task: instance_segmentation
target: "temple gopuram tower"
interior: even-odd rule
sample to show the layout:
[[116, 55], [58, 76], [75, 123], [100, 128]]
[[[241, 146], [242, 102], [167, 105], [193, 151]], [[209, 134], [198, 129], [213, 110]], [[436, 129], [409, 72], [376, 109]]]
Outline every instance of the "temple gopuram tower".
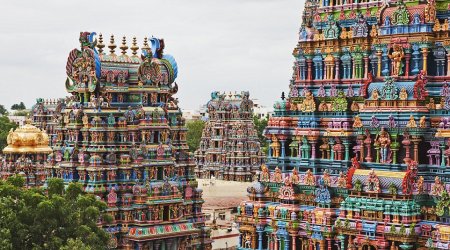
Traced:
[[[56, 123], [54, 129], [53, 152], [47, 160], [46, 171], [47, 177], [61, 177], [66, 183], [73, 182], [83, 183], [86, 192], [91, 193], [108, 204], [107, 212], [114, 218], [112, 223], [98, 222], [112, 237], [109, 247], [123, 249], [210, 249], [209, 229], [205, 227], [202, 211], [202, 190], [197, 187], [194, 170], [195, 164], [189, 154], [186, 139], [185, 123], [177, 101], [173, 96], [178, 92], [178, 86], [175, 82], [178, 70], [177, 65], [173, 57], [164, 53], [164, 40], [155, 38], [145, 39], [139, 56], [136, 38], [132, 39], [129, 47], [124, 36], [117, 46], [115, 37], [111, 35], [109, 43], [105, 44], [102, 35], [95, 39], [95, 33], [81, 32], [80, 37], [81, 48], [72, 50], [69, 54], [66, 68], [67, 78], [65, 86], [69, 96], [49, 104], [56, 106], [49, 112]], [[33, 109], [35, 122], [46, 122], [46, 103], [39, 100]], [[109, 52], [105, 52], [105, 47], [109, 48]]]
[[202, 135], [199, 148], [195, 153], [197, 165], [195, 170], [198, 178], [210, 178], [213, 176], [219, 179], [233, 181], [252, 181], [253, 177], [260, 167], [265, 156], [261, 150], [256, 129], [253, 122], [253, 103], [249, 98], [249, 92], [244, 91], [240, 93], [229, 94], [216, 92], [211, 93], [211, 99], [207, 104], [207, 110], [209, 118], [205, 125]]
[[293, 52], [295, 59], [289, 94], [274, 104], [275, 112], [269, 121], [265, 133], [270, 148], [266, 163], [261, 170], [259, 180], [247, 188], [249, 200], [242, 202], [236, 219], [240, 228], [240, 249], [365, 249], [369, 250], [422, 249], [448, 249], [450, 245], [450, 214], [449, 210], [450, 150], [450, 91], [448, 83], [450, 79], [450, 1], [373, 1], [307, 0], [303, 12], [298, 43]]
[[47, 156], [53, 151], [49, 146], [49, 137], [44, 131], [32, 125], [30, 119], [26, 119], [25, 124], [15, 130], [11, 129], [8, 134], [7, 139], [7, 146], [3, 150], [4, 157], [0, 163], [0, 173], [1, 179], [5, 180], [12, 175], [16, 174], [22, 176], [25, 181], [25, 186], [30, 187], [39, 187], [45, 185], [46, 174], [44, 170], [44, 163], [46, 162]]

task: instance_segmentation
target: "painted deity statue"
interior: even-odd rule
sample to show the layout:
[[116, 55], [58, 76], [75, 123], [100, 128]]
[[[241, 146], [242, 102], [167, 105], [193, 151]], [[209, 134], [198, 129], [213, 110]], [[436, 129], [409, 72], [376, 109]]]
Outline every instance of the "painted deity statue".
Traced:
[[330, 186], [331, 184], [331, 178], [329, 173], [327, 169], [325, 169], [323, 176], [323, 182], [324, 186]]
[[313, 174], [309, 168], [306, 173], [305, 180], [305, 184], [311, 186], [315, 186], [315, 178]]
[[391, 70], [391, 74], [394, 76], [398, 76], [403, 74], [403, 68], [402, 70], [403, 65], [402, 61], [404, 57], [404, 53], [403, 49], [400, 45], [396, 44], [394, 44], [392, 53], [388, 56], [391, 60], [392, 67]]
[[423, 176], [420, 176], [417, 182], [417, 190], [419, 194], [422, 194], [424, 190], [423, 184], [424, 186], [424, 180]]
[[260, 181], [264, 182], [268, 182], [270, 180], [270, 176], [269, 171], [266, 165], [264, 163], [261, 167], [261, 171], [262, 170], [260, 174]]
[[383, 163], [389, 163], [390, 161], [390, 156], [388, 155], [391, 142], [389, 133], [383, 127], [376, 137], [375, 142], [375, 146], [380, 148], [380, 155], [381, 157], [380, 162]]
[[337, 186], [340, 188], [346, 188], [347, 184], [346, 178], [347, 179], [346, 175], [345, 175], [341, 170], [339, 174]]
[[378, 88], [377, 90], [376, 88], [372, 90], [371, 97], [372, 100], [377, 100], [379, 99], [379, 95]]
[[422, 116], [419, 121], [419, 127], [421, 128], [425, 128], [426, 126], [426, 116]]
[[274, 134], [272, 137], [272, 142], [270, 146], [271, 147], [273, 152], [272, 151], [272, 156], [275, 158], [280, 157], [280, 144], [277, 137]]
[[401, 100], [407, 100], [408, 96], [408, 95], [407, 91], [405, 87], [402, 87], [400, 91], [399, 98]]
[[354, 118], [353, 128], [362, 128], [363, 126], [361, 119], [359, 115], [356, 115]]
[[301, 104], [299, 109], [304, 112], [313, 112], [316, 110], [316, 106], [312, 92], [308, 90], [305, 94], [305, 98]]
[[417, 125], [413, 115], [410, 115], [410, 118], [406, 126], [406, 127], [411, 128], [417, 128]]
[[434, 196], [441, 196], [443, 192], [445, 189], [444, 185], [441, 181], [438, 175], [437, 177], [436, 175], [434, 184], [432, 185], [430, 194]]
[[278, 183], [279, 183], [283, 182], [282, 173], [279, 167], [277, 166], [275, 169], [274, 177], [274, 181]]
[[425, 85], [427, 84], [426, 74], [424, 70], [421, 70], [418, 75], [417, 78], [418, 78], [414, 85], [414, 98], [416, 98], [418, 100], [425, 100], [425, 99], [428, 95]]
[[367, 192], [379, 193], [381, 191], [380, 186], [380, 182], [374, 170], [372, 169], [369, 173], [369, 174], [366, 180], [366, 187], [365, 187]]
[[298, 184], [300, 179], [299, 176], [298, 170], [295, 167], [294, 169], [291, 176], [290, 177], [290, 182], [293, 184]]

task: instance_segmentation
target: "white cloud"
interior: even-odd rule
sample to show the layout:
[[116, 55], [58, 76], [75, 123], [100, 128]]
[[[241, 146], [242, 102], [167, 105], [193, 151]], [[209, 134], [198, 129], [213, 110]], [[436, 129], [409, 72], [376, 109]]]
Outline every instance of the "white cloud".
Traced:
[[55, 0], [49, 1], [21, 0], [2, 3], [2, 14], [0, 18], [0, 103], [10, 107], [13, 103], [24, 101], [29, 107], [37, 97], [52, 98], [65, 96], [65, 61], [70, 50], [79, 46], [78, 37], [80, 31], [95, 31], [103, 34], [107, 43], [111, 33], [115, 34], [117, 45], [123, 35], [127, 35], [129, 43], [132, 36], [137, 36], [140, 45], [144, 36], [154, 36], [164, 38], [166, 43], [165, 53], [173, 55], [178, 62], [180, 72], [177, 81], [180, 87], [179, 97], [182, 108], [196, 108], [208, 100], [212, 90], [231, 91], [249, 90], [252, 97], [260, 99], [264, 105], [272, 105], [288, 87], [293, 59], [291, 53], [297, 42], [300, 14], [303, 7], [304, 0], [226, 0], [102, 1], [65, 1]]

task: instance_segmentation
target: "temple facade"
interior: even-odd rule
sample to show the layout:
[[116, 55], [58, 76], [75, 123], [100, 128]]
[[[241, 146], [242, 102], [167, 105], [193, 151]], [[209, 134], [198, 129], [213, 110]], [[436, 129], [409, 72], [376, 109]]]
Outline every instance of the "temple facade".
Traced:
[[258, 170], [264, 159], [264, 155], [261, 149], [257, 133], [253, 121], [253, 103], [249, 98], [249, 92], [244, 91], [240, 93], [229, 94], [216, 92], [211, 93], [211, 99], [207, 104], [207, 110], [209, 118], [203, 130], [199, 148], [195, 153], [196, 167], [195, 171], [198, 178], [209, 178], [214, 177], [220, 179], [232, 181], [252, 181], [253, 177]]
[[270, 147], [266, 163], [262, 166], [258, 181], [253, 183], [248, 189], [249, 200], [241, 202], [236, 219], [240, 229], [240, 249], [365, 249], [391, 249], [450, 249], [449, 209], [450, 129], [449, 115], [450, 105], [450, 42], [449, 35], [450, 1], [374, 1], [306, 0], [298, 41], [293, 53], [295, 60], [289, 94], [274, 104], [275, 114], [271, 118], [265, 132]]
[[[33, 108], [35, 124], [42, 126], [53, 134], [52, 143], [53, 152], [48, 156], [45, 170], [46, 176], [62, 178], [66, 183], [78, 182], [83, 184], [86, 192], [91, 193], [108, 204], [107, 212], [113, 217], [112, 223], [101, 221], [97, 223], [112, 235], [109, 248], [166, 250], [173, 249], [211, 249], [210, 230], [204, 226], [202, 190], [198, 188], [194, 172], [195, 164], [187, 148], [185, 123], [177, 100], [173, 96], [178, 92], [178, 86], [175, 82], [178, 70], [176, 61], [173, 57], [164, 53], [164, 40], [155, 38], [145, 39], [140, 54], [136, 39], [133, 38], [129, 48], [125, 36], [117, 46], [112, 35], [109, 44], [105, 44], [101, 34], [96, 40], [95, 33], [81, 32], [80, 37], [81, 48], [72, 50], [69, 54], [66, 67], [67, 79], [65, 84], [69, 97], [52, 101], [39, 100]], [[105, 52], [105, 47], [109, 48], [109, 52]], [[118, 45], [120, 50], [116, 52]]]
[[49, 146], [49, 137], [46, 132], [32, 125], [30, 119], [26, 119], [25, 124], [15, 130], [11, 129], [7, 136], [7, 145], [3, 150], [3, 157], [0, 163], [0, 179], [5, 180], [12, 175], [19, 175], [24, 178], [26, 187], [41, 187], [45, 185], [46, 174], [44, 170], [44, 165], [48, 155], [53, 151]]

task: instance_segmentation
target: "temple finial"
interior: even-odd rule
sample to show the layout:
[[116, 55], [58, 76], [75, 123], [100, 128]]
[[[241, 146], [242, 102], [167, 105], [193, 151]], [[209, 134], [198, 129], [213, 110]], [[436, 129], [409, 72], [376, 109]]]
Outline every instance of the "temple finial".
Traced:
[[103, 37], [101, 33], [99, 35], [99, 41], [97, 45], [97, 47], [99, 50], [99, 54], [102, 54], [103, 53], [103, 49], [105, 46], [105, 44], [103, 42]]
[[133, 37], [132, 44], [131, 48], [130, 48], [132, 51], [133, 56], [136, 56], [137, 55], [137, 51], [139, 48], [137, 45], [137, 41], [136, 37]]
[[142, 50], [148, 50], [149, 52], [150, 48], [148, 44], [148, 40], [146, 36], [144, 39], [144, 41], [143, 45]]
[[123, 51], [121, 52], [124, 56], [127, 52], [128, 46], [127, 47], [126, 40], [126, 36], [123, 36], [122, 41], [122, 46], [121, 44], [120, 49]]
[[113, 54], [114, 54], [115, 50], [116, 46], [117, 47], [114, 43], [114, 35], [111, 35], [110, 41], [110, 45], [109, 43], [108, 48], [110, 49], [110, 53]]

